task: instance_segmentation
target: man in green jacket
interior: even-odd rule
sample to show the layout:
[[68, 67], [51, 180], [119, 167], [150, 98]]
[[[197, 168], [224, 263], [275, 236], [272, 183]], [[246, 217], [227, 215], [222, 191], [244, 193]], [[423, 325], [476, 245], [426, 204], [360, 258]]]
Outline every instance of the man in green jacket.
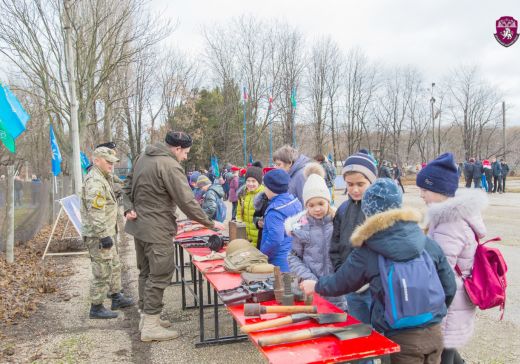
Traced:
[[132, 169], [125, 182], [124, 191], [124, 209], [127, 220], [125, 231], [134, 236], [137, 262], [137, 266], [140, 271], [138, 284], [139, 296], [138, 304], [142, 314], [141, 329], [141, 340], [146, 342], [154, 340], [160, 341], [173, 339], [179, 336], [177, 332], [165, 329], [161, 323], [160, 316], [162, 310], [164, 289], [170, 285], [175, 267], [173, 239], [177, 233], [176, 214], [177, 206], [184, 212], [189, 219], [194, 220], [209, 228], [224, 230], [223, 224], [209, 219], [196, 201], [186, 179], [184, 169], [179, 163], [186, 160], [192, 144], [192, 138], [187, 133], [169, 131], [166, 136], [164, 144], [160, 142], [148, 146], [135, 162]]
[[117, 317], [117, 313], [106, 309], [102, 304], [108, 292], [112, 300], [112, 310], [133, 305], [133, 300], [121, 294], [121, 265], [115, 243], [117, 239], [117, 215], [118, 205], [111, 181], [111, 174], [113, 170], [113, 164], [118, 161], [114, 151], [105, 147], [95, 148], [93, 155], [94, 163], [86, 177], [82, 190], [81, 203], [82, 235], [90, 254], [92, 269], [92, 279], [90, 293], [91, 305], [90, 318], [97, 319], [108, 319]]

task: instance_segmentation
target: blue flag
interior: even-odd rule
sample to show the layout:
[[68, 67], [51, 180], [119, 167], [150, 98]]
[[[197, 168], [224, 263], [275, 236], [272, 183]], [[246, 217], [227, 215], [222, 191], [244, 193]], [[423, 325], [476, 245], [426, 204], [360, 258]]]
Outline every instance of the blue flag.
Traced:
[[7, 86], [0, 85], [0, 119], [2, 119], [5, 130], [15, 139], [26, 129], [26, 124], [30, 117], [25, 111], [15, 95], [9, 90]]
[[250, 152], [249, 157], [249, 163], [253, 164], [252, 163], [254, 162], [252, 152]]
[[216, 177], [220, 177], [220, 175], [218, 163], [218, 159], [216, 156], [212, 156], [211, 159], [211, 166], [213, 170], [213, 172]]
[[329, 152], [328, 157], [329, 160], [332, 164], [333, 160], [333, 157], [331, 152]]
[[87, 169], [90, 165], [90, 162], [87, 156], [82, 152], [80, 152], [81, 167], [82, 167], [84, 173], [88, 172], [87, 171]]
[[54, 176], [57, 176], [60, 172], [61, 174], [61, 166], [62, 158], [58, 145], [53, 129], [52, 125], [50, 125], [50, 142], [52, 154], [52, 171]]

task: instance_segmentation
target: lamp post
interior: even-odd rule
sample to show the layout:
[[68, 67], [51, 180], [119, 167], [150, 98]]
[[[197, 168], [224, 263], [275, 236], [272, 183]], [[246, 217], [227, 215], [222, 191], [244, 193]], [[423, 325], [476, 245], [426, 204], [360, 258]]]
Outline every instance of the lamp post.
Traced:
[[[435, 99], [433, 95], [434, 91], [435, 83], [432, 83], [431, 92], [431, 97], [430, 101], [431, 105], [431, 113], [432, 133], [432, 155], [433, 153], [432, 159], [436, 158], [435, 157], [435, 127], [434, 108]], [[437, 136], [440, 137], [440, 136], [441, 135]]]

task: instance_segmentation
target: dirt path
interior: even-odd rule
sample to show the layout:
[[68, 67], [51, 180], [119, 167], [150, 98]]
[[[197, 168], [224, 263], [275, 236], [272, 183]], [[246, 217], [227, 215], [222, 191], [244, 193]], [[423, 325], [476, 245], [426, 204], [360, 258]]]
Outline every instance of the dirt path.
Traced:
[[[60, 294], [47, 296], [39, 311], [29, 319], [3, 330], [7, 335], [0, 344], [0, 362], [13, 363], [181, 363], [263, 363], [264, 359], [250, 342], [194, 349], [198, 334], [198, 316], [195, 310], [181, 311], [180, 286], [172, 286], [166, 290], [164, 313], [182, 334], [181, 338], [169, 342], [146, 344], [140, 342], [137, 328], [138, 314], [135, 308], [125, 309], [117, 320], [89, 320], [88, 315], [88, 292], [90, 264], [87, 257], [50, 258], [59, 260], [60, 264], [74, 267], [75, 273], [60, 283]], [[491, 196], [490, 205], [485, 214], [490, 237], [500, 235], [504, 240], [500, 247], [509, 265], [508, 303], [503, 321], [498, 321], [498, 310], [479, 311], [474, 339], [462, 351], [468, 363], [520, 363], [520, 266], [514, 263], [520, 260], [520, 237], [517, 229], [520, 213], [520, 193]], [[123, 277], [125, 292], [136, 297], [137, 279], [137, 270], [135, 266], [135, 254], [130, 240], [129, 245], [122, 247], [122, 261], [126, 263]], [[416, 188], [408, 186], [404, 204], [424, 209]], [[228, 314], [221, 314], [223, 330], [228, 330], [230, 325]], [[337, 190], [337, 203], [341, 202], [345, 197]], [[212, 319], [209, 312], [206, 320]]]

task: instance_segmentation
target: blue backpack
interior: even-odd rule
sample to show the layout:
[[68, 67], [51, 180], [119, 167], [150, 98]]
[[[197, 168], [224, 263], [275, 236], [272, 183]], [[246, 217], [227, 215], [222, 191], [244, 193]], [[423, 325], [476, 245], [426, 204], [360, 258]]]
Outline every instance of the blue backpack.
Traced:
[[381, 255], [378, 256], [378, 263], [384, 294], [385, 318], [391, 329], [399, 329], [416, 327], [428, 323], [438, 314], [445, 310], [445, 294], [434, 263], [428, 253], [424, 249], [420, 256], [412, 260], [401, 262], [391, 260]]
[[215, 220], [216, 220], [219, 222], [224, 222], [226, 218], [227, 213], [227, 209], [223, 200], [221, 200], [223, 199], [218, 197], [217, 200], [217, 208], [215, 216]]

